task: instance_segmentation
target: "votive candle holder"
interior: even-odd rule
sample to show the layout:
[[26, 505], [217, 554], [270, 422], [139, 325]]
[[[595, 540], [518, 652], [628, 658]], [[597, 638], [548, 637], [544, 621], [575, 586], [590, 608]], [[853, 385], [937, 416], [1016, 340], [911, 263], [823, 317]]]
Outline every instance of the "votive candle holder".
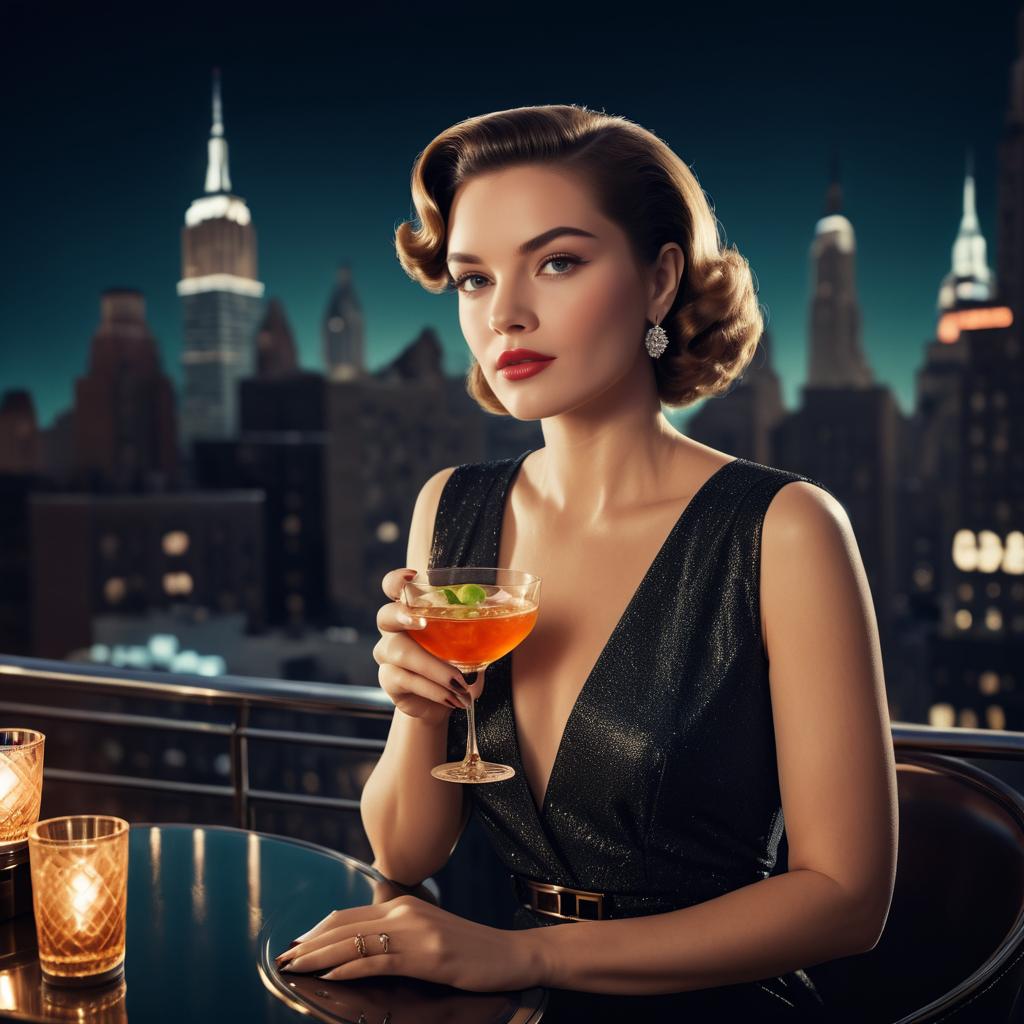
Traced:
[[129, 837], [129, 823], [121, 818], [102, 815], [76, 815], [48, 819], [34, 823], [28, 830], [31, 876], [40, 968], [44, 980], [54, 985], [70, 986], [104, 984], [124, 974]]

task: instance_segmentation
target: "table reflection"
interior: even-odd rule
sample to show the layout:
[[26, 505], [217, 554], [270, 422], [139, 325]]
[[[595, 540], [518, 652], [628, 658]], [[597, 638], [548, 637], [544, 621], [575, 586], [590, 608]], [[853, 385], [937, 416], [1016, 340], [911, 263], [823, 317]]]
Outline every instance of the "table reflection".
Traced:
[[[272, 957], [334, 908], [369, 905], [403, 892], [359, 860], [309, 843], [226, 827], [146, 824], [130, 828], [125, 973], [116, 983], [79, 989], [57, 989], [45, 983], [40, 974], [34, 917], [29, 913], [0, 922], [0, 1018], [39, 1022], [76, 1020], [96, 1024], [181, 1024], [240, 1020], [279, 1024], [307, 1019], [372, 1024], [403, 1024], [407, 1022], [526, 1023], [538, 1020], [545, 996], [538, 988], [525, 993], [473, 993], [414, 979], [390, 978], [328, 983], [312, 975], [280, 974]], [[431, 899], [429, 891], [421, 888], [412, 894]]]
[[77, 989], [51, 986], [43, 980], [38, 960], [34, 917], [30, 913], [0, 922], [0, 1013], [9, 1018], [52, 1021], [87, 1021], [91, 1024], [127, 1024], [126, 979], [122, 976], [105, 985]]

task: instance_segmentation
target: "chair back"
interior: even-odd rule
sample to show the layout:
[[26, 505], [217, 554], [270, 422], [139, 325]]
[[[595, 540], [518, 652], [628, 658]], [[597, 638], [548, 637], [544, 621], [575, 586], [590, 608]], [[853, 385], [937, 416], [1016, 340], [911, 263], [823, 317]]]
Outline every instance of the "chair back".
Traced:
[[866, 953], [813, 966], [807, 971], [829, 1006], [854, 1020], [870, 1020], [879, 1024], [925, 1024], [929, 1022], [1008, 1021], [1024, 975], [1024, 796], [1006, 783], [970, 763], [954, 757], [918, 751], [897, 754], [899, 810], [899, 852], [894, 894], [884, 932], [877, 946]]

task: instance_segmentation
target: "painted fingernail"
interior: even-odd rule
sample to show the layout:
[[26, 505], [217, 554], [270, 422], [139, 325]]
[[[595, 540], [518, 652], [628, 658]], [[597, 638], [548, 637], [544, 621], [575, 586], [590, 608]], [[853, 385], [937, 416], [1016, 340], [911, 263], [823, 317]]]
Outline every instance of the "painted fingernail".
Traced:
[[468, 692], [467, 688], [463, 682], [457, 677], [452, 677], [450, 683], [457, 691], [463, 693]]

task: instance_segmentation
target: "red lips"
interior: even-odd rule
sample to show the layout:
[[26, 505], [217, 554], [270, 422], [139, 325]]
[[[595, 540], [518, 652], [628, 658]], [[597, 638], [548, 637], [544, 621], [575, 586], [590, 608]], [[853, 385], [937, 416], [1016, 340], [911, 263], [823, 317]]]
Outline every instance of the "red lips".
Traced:
[[539, 361], [544, 361], [556, 358], [545, 354], [522, 348], [517, 348], [504, 351], [499, 355], [497, 362], [497, 368], [500, 369], [510, 364], [526, 360]]

